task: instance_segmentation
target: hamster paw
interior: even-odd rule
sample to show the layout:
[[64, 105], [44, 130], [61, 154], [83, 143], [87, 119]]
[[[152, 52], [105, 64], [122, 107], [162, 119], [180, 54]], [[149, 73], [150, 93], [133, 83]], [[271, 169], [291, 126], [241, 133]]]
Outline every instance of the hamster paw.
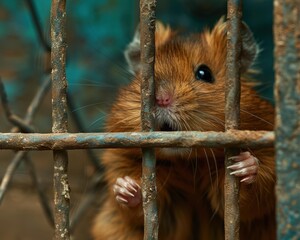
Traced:
[[229, 174], [234, 175], [237, 177], [241, 177], [242, 178], [240, 182], [248, 184], [255, 182], [259, 166], [259, 162], [257, 158], [253, 156], [250, 152], [242, 152], [237, 156], [231, 157], [230, 160], [234, 160], [236, 163], [227, 168], [234, 171]]
[[117, 179], [116, 182], [113, 187], [113, 193], [114, 191], [116, 201], [121, 204], [130, 207], [135, 207], [142, 202], [142, 199], [141, 188], [136, 182], [136, 181], [127, 176], [126, 177]]

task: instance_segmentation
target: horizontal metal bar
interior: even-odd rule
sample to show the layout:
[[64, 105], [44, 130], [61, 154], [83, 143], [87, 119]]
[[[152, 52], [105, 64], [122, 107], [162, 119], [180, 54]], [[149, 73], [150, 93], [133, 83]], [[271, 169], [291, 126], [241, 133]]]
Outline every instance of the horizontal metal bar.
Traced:
[[43, 150], [84, 149], [107, 148], [122, 148], [145, 147], [213, 147], [218, 148], [238, 146], [241, 147], [258, 148], [271, 147], [274, 143], [274, 135], [273, 131], [251, 131], [231, 130], [227, 132], [199, 132], [195, 131], [165, 132], [161, 132], [111, 133], [62, 133], [42, 134], [38, 133], [34, 134], [14, 133], [4, 133], [0, 134], [0, 149], [27, 150]]

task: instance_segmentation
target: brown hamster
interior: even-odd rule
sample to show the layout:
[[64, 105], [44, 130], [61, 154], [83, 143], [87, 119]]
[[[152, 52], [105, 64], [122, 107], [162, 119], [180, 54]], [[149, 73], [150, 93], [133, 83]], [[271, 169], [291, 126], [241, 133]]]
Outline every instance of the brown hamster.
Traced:
[[[156, 33], [156, 59], [155, 66], [156, 88], [156, 131], [181, 131], [185, 130], [204, 131], [224, 131], [224, 89], [226, 69], [226, 23], [221, 19], [211, 31], [207, 30], [199, 34], [194, 34], [188, 37], [181, 37], [169, 28], [158, 23]], [[159, 223], [159, 240], [224, 239], [223, 226], [224, 198], [224, 149], [186, 148], [163, 148], [156, 150]], [[143, 239], [143, 213], [141, 201], [141, 149], [106, 149], [101, 160], [106, 169], [105, 176], [109, 189], [105, 202], [99, 211], [92, 228], [92, 234], [96, 240], [127, 240]], [[274, 192], [275, 178], [273, 149], [252, 150], [248, 149], [241, 149], [241, 154], [235, 157], [236, 164], [231, 166], [232, 173], [241, 179], [240, 196], [241, 227], [240, 232], [241, 239], [275, 239]], [[251, 66], [255, 59], [258, 49], [251, 32], [244, 23], [242, 29], [242, 52], [241, 67], [242, 75], [241, 98], [241, 129], [254, 130], [273, 130], [274, 111], [272, 105], [257, 95], [253, 88], [253, 81], [247, 81]], [[140, 50], [139, 31], [125, 52], [130, 69], [134, 74], [132, 82], [121, 90], [107, 120], [106, 130], [110, 132], [128, 132], [141, 131], [140, 114]]]

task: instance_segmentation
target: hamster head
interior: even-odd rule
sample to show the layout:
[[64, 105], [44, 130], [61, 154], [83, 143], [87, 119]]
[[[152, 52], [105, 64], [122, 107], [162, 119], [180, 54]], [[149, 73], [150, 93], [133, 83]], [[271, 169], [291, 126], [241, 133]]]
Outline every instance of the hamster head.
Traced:
[[[156, 32], [155, 39], [156, 47], [155, 70], [156, 98], [155, 112], [156, 122], [156, 130], [163, 131], [224, 131], [225, 82], [226, 74], [226, 47], [227, 43], [226, 28], [226, 22], [221, 18], [211, 31], [207, 30], [199, 34], [194, 34], [188, 37], [180, 37], [168, 27], [158, 22], [156, 25]], [[242, 31], [241, 73], [245, 74], [255, 60], [258, 50], [258, 48], [252, 33], [245, 23], [242, 23]], [[135, 74], [137, 82], [140, 82], [140, 35], [138, 30], [124, 53], [131, 71]]]

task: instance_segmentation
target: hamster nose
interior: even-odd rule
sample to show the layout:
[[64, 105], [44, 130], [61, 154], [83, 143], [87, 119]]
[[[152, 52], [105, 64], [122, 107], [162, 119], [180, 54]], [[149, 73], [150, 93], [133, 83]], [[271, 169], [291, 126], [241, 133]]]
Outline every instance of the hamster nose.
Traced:
[[156, 97], [156, 104], [160, 107], [167, 107], [171, 105], [172, 103], [172, 97], [168, 94], [161, 94], [157, 96]]

